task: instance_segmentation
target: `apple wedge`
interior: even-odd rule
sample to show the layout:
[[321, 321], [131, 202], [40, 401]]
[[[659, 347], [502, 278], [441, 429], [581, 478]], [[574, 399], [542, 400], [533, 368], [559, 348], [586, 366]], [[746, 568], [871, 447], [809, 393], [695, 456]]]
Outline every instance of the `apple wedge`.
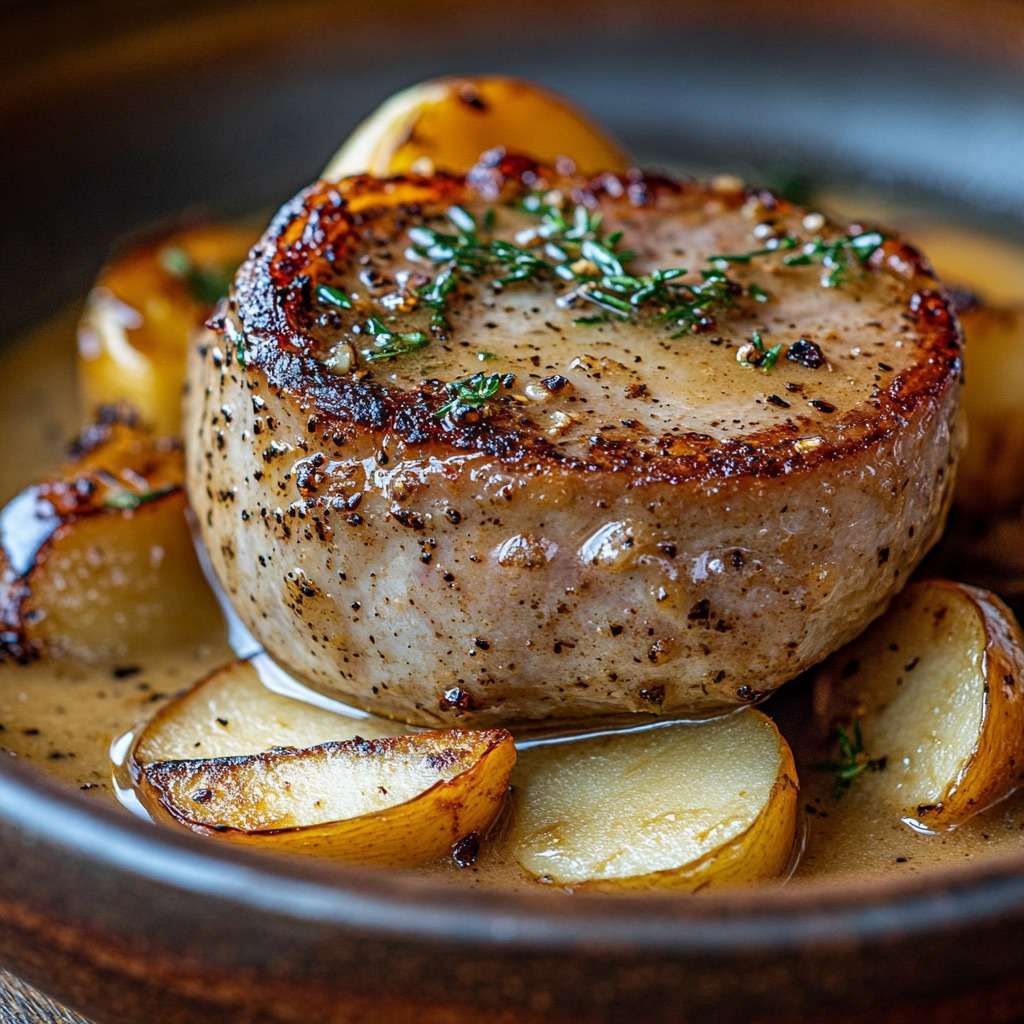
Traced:
[[760, 712], [749, 709], [708, 723], [688, 723], [523, 750], [513, 778], [515, 805], [508, 839], [516, 862], [534, 879], [566, 888], [612, 892], [669, 889], [687, 892], [783, 876], [791, 864], [797, 824], [798, 783], [791, 751], [772, 721]]
[[88, 298], [78, 329], [79, 375], [83, 406], [90, 414], [100, 405], [124, 401], [137, 410], [143, 421], [159, 433], [176, 434], [180, 431], [180, 413], [187, 347], [221, 296], [226, 295], [232, 276], [258, 235], [249, 226], [203, 223], [149, 239], [122, 254], [103, 269]]
[[974, 304], [959, 313], [967, 341], [967, 366], [964, 405], [968, 423], [968, 440], [958, 468], [956, 502], [960, 507], [987, 517], [1019, 506], [1024, 499], [1024, 364], [1024, 306], [1013, 307]]
[[516, 756], [512, 735], [503, 730], [470, 731], [455, 730], [402, 736], [329, 742], [302, 749], [279, 748], [258, 754], [233, 757], [149, 763], [141, 766], [137, 782], [142, 801], [156, 815], [199, 833], [273, 852], [313, 855], [359, 864], [411, 866], [441, 859], [465, 836], [485, 834], [502, 808]]
[[43, 654], [95, 662], [110, 660], [131, 661], [157, 649], [209, 636], [211, 623], [221, 622], [217, 606], [198, 565], [186, 517], [181, 452], [175, 443], [156, 439], [111, 413], [76, 441], [76, 457], [50, 478], [21, 492], [0, 513], [0, 652], [20, 658]]
[[284, 746], [302, 748], [359, 736], [370, 739], [410, 732], [407, 726], [372, 716], [352, 717], [271, 690], [274, 680], [263, 681], [259, 671], [273, 672], [272, 666], [262, 666], [259, 657], [253, 661], [234, 661], [220, 668], [163, 706], [138, 734], [131, 756], [132, 774], [137, 779], [143, 765], [155, 762], [245, 755]]
[[552, 164], [560, 157], [570, 157], [583, 172], [624, 171], [629, 163], [620, 148], [600, 129], [565, 100], [528, 82], [497, 76], [467, 78], [444, 78], [420, 83], [394, 95], [358, 126], [324, 170], [323, 177], [328, 181], [359, 173], [383, 176], [411, 173], [433, 173], [435, 169], [464, 173], [476, 163], [482, 153], [497, 146]]
[[888, 612], [857, 640], [829, 660], [817, 673], [814, 698], [818, 715], [840, 735], [842, 749], [827, 766], [835, 769], [840, 786], [855, 777], [859, 798], [875, 800], [916, 826], [930, 830], [950, 829], [1012, 793], [1024, 778], [1024, 658], [1021, 629], [1010, 610], [992, 593], [954, 582], [936, 580], [913, 583], [894, 601]]

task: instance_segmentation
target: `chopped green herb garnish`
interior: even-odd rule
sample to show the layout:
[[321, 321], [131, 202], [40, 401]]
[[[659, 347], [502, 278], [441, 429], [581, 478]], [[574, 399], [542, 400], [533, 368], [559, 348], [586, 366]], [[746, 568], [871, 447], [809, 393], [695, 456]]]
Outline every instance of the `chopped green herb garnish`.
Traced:
[[376, 317], [370, 317], [363, 326], [363, 331], [374, 339], [373, 347], [363, 349], [361, 354], [368, 361], [385, 361], [421, 349], [429, 343], [429, 337], [423, 331], [401, 332], [394, 332], [382, 321]]
[[116, 491], [108, 496], [103, 503], [105, 507], [117, 510], [131, 510], [156, 500], [178, 489], [177, 485], [169, 485], [162, 488], [140, 493], [127, 490]]
[[465, 411], [483, 406], [499, 391], [502, 385], [503, 375], [498, 373], [486, 374], [480, 372], [464, 379], [448, 383], [445, 388], [450, 397], [448, 401], [436, 410], [434, 416], [441, 419], [450, 414], [457, 418]]
[[851, 731], [847, 731], [842, 725], [838, 726], [836, 732], [837, 758], [814, 765], [817, 770], [828, 771], [835, 776], [834, 796], [838, 799], [846, 792], [857, 778], [866, 771], [882, 771], [886, 765], [886, 757], [870, 758], [866, 753], [859, 719], [855, 720]]
[[194, 298], [205, 305], [212, 306], [228, 294], [234, 275], [234, 267], [201, 267], [197, 266], [185, 250], [176, 246], [164, 248], [159, 254], [159, 260], [165, 271], [185, 283]]
[[776, 364], [782, 352], [784, 346], [780, 343], [769, 348], [765, 346], [763, 338], [759, 332], [755, 331], [752, 335], [748, 349], [753, 349], [753, 353], [747, 355], [742, 348], [738, 354], [742, 365], [749, 367], [760, 367], [764, 373], [770, 372]]
[[796, 236], [784, 236], [759, 249], [741, 253], [713, 255], [709, 259], [712, 264], [721, 263], [750, 263], [756, 258], [775, 254], [779, 252], [795, 248], [798, 243]]
[[343, 309], [353, 309], [353, 304], [351, 297], [343, 290], [334, 286], [325, 284], [319, 284], [316, 289], [316, 294], [319, 301]]
[[743, 288], [720, 269], [702, 271], [702, 281], [698, 283], [682, 284], [678, 286], [677, 293], [681, 301], [660, 313], [658, 318], [673, 325], [676, 329], [672, 337], [677, 338], [698, 329], [713, 325], [713, 312], [731, 306]]
[[477, 359], [481, 361], [489, 361], [497, 358], [495, 353], [488, 351], [478, 351], [476, 354]]
[[876, 230], [842, 237], [831, 242], [818, 238], [806, 243], [799, 252], [785, 257], [782, 262], [788, 266], [808, 265], [820, 262], [825, 271], [822, 277], [822, 285], [829, 288], [836, 288], [846, 280], [851, 265], [861, 265], [867, 262], [885, 240], [885, 236]]

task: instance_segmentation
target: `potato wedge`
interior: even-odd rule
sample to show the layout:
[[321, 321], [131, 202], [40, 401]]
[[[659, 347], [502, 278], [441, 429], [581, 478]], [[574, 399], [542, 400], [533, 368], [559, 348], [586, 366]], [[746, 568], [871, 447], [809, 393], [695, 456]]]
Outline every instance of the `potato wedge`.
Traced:
[[89, 428], [77, 443], [77, 457], [51, 478], [20, 493], [0, 513], [0, 652], [22, 658], [40, 654], [90, 661], [129, 660], [153, 650], [209, 635], [209, 623], [219, 621], [219, 612], [198, 565], [186, 517], [181, 452], [174, 443], [157, 440], [114, 416]]
[[772, 721], [760, 712], [747, 710], [707, 723], [683, 724], [524, 750], [513, 777], [515, 801], [509, 840], [517, 863], [535, 879], [567, 888], [613, 892], [644, 889], [695, 890], [780, 877], [790, 866], [796, 832], [798, 784], [791, 751]]
[[511, 735], [504, 730], [450, 731], [403, 736], [330, 742], [304, 749], [282, 748], [249, 756], [154, 763], [142, 766], [137, 781], [143, 803], [157, 815], [195, 831], [268, 851], [314, 855], [353, 863], [405, 866], [427, 863], [445, 856], [462, 837], [487, 832], [503, 806], [516, 753]]
[[952, 828], [1015, 791], [1024, 777], [1024, 638], [1013, 614], [994, 594], [954, 582], [931, 580], [912, 584], [895, 600], [889, 611], [859, 638], [820, 668], [815, 683], [815, 703], [819, 716], [849, 731], [851, 721], [859, 726], [863, 750], [848, 760], [885, 769], [861, 774], [856, 783], [861, 798], [877, 800], [915, 826], [935, 830]]
[[472, 167], [483, 152], [497, 146], [549, 163], [560, 157], [570, 157], [583, 172], [624, 171], [629, 163], [623, 152], [605, 133], [562, 98], [527, 82], [495, 75], [470, 78], [443, 78], [420, 83], [391, 97], [354, 131], [325, 169], [322, 177], [331, 181], [357, 172], [383, 176], [408, 173], [433, 173], [434, 169], [463, 172]]
[[208, 224], [183, 229], [149, 241], [124, 253], [103, 270], [87, 300], [78, 331], [79, 375], [83, 406], [90, 415], [100, 405], [124, 401], [137, 410], [145, 423], [161, 434], [178, 434], [180, 427], [180, 406], [187, 346], [222, 294], [226, 294], [233, 273], [258, 235], [248, 226]]
[[139, 733], [132, 752], [133, 774], [137, 775], [143, 765], [155, 762], [203, 758], [218, 758], [251, 754], [283, 746], [306, 748], [334, 740], [348, 740], [358, 736], [373, 739], [410, 732], [404, 725], [373, 717], [349, 717], [273, 691], [260, 677], [260, 658], [249, 661], [237, 661], [226, 664], [162, 707]]
[[987, 516], [1007, 510], [1024, 502], [1024, 306], [1011, 307], [976, 304], [962, 311], [960, 316], [967, 340], [966, 381], [963, 398], [968, 424], [968, 440], [959, 465], [955, 503], [970, 512]]

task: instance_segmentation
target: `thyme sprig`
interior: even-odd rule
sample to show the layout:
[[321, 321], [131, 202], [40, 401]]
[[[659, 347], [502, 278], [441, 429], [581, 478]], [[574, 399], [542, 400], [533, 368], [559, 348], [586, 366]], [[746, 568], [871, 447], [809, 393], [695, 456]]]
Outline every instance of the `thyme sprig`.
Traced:
[[[448, 312], [455, 292], [467, 281], [486, 277], [497, 291], [520, 282], [555, 279], [568, 286], [555, 299], [564, 309], [589, 304], [600, 312], [575, 318], [576, 325], [589, 326], [642, 317], [669, 325], [673, 338], [713, 328], [716, 316], [745, 296], [760, 304], [770, 301], [770, 293], [754, 282], [743, 285], [730, 276], [730, 267], [780, 255], [785, 266], [822, 264], [824, 287], [839, 287], [853, 266], [865, 263], [886, 239], [877, 231], [863, 232], [828, 241], [820, 237], [802, 244], [796, 235], [779, 235], [753, 251], [712, 254], [697, 280], [683, 280], [689, 272], [685, 267], [664, 267], [639, 275], [630, 268], [636, 254], [622, 247], [623, 231], [604, 232], [602, 215], [582, 203], [568, 204], [558, 192], [530, 193], [517, 204], [537, 222], [517, 233], [513, 241], [492, 236], [497, 216], [492, 207], [479, 218], [457, 204], [446, 210], [447, 228], [422, 224], [409, 228], [408, 258], [433, 264], [437, 272], [414, 291], [417, 302], [431, 311], [429, 332], [443, 338], [449, 329]], [[425, 347], [430, 341], [425, 331], [396, 332], [373, 316], [360, 329], [374, 338], [374, 345], [361, 351], [367, 361], [388, 360]], [[756, 332], [748, 363], [769, 372], [783, 351], [780, 344], [767, 349]], [[319, 284], [316, 294], [321, 303], [344, 309], [353, 309], [353, 300], [342, 289]], [[473, 387], [463, 405], [472, 407]]]
[[770, 372], [776, 364], [783, 350], [784, 345], [780, 343], [766, 349], [763, 338], [759, 331], [754, 331], [751, 336], [749, 346], [742, 346], [738, 353], [740, 364], [746, 367], [758, 367], [765, 373]]
[[353, 302], [350, 296], [343, 290], [335, 286], [324, 284], [319, 284], [316, 289], [316, 295], [319, 301], [328, 305], [347, 310], [353, 308]]
[[154, 501], [169, 494], [178, 489], [176, 484], [163, 487], [140, 493], [126, 489], [122, 489], [115, 491], [106, 497], [103, 503], [104, 507], [115, 510], [132, 510]]
[[883, 757], [871, 758], [866, 752], [859, 719], [854, 721], [850, 732], [840, 724], [836, 729], [837, 758], [813, 765], [816, 770], [831, 772], [834, 776], [834, 795], [837, 799], [843, 796], [850, 788], [855, 780], [866, 771], [880, 771], [885, 768], [887, 759]]
[[362, 326], [362, 332], [373, 338], [374, 346], [362, 349], [361, 354], [367, 361], [385, 361], [421, 349], [429, 343], [429, 336], [423, 331], [399, 332], [392, 331], [383, 321], [376, 317], [370, 317]]
[[492, 285], [500, 288], [510, 284], [534, 279], [553, 268], [550, 263], [532, 251], [513, 242], [484, 236], [481, 231], [489, 234], [494, 224], [494, 210], [489, 210], [481, 226], [474, 216], [460, 206], [451, 206], [446, 215], [456, 231], [448, 232], [424, 225], [415, 226], [408, 231], [412, 244], [408, 252], [414, 258], [442, 265], [440, 272], [416, 292], [420, 301], [433, 310], [431, 326], [435, 331], [447, 330], [447, 313], [449, 302], [460, 281], [493, 273]]
[[455, 419], [461, 418], [466, 411], [484, 406], [502, 387], [505, 375], [498, 373], [487, 374], [479, 372], [468, 377], [447, 383], [445, 387], [450, 399], [434, 412], [435, 418], [443, 418], [450, 415]]
[[758, 257], [774, 255], [780, 252], [790, 250], [797, 246], [799, 240], [794, 236], [788, 235], [769, 240], [767, 244], [761, 248], [741, 253], [721, 254], [714, 255], [709, 258], [711, 265], [724, 264], [749, 264]]
[[783, 262], [786, 266], [808, 265], [819, 262], [824, 269], [821, 282], [824, 287], [834, 288], [846, 282], [851, 267], [861, 266], [868, 261], [887, 239], [880, 231], [869, 231], [828, 241], [820, 237], [805, 243], [800, 252], [784, 257]]

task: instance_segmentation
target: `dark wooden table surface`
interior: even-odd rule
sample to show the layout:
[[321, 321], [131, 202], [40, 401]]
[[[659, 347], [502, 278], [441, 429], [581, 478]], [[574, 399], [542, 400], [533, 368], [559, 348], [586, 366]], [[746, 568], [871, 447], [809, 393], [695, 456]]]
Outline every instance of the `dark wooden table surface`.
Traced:
[[39, 992], [5, 971], [0, 971], [0, 1024], [90, 1024], [84, 1018], [63, 1008]]

